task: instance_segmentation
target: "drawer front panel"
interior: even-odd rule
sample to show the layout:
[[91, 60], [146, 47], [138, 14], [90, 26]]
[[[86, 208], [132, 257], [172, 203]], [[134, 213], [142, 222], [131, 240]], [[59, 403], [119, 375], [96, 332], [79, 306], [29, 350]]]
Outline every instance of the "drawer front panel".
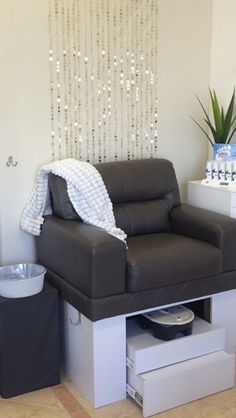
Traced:
[[217, 326], [211, 324], [201, 319], [196, 317], [193, 326], [193, 335], [182, 337], [169, 341], [164, 341], [154, 338], [150, 330], [144, 330], [139, 327], [135, 320], [130, 320], [127, 326], [127, 364], [136, 374], [141, 373], [183, 361], [209, 353], [224, 349], [225, 343], [225, 330]]
[[220, 351], [210, 354], [150, 372], [139, 375], [135, 375], [131, 370], [128, 370], [128, 384], [139, 394], [143, 404], [143, 415], [146, 417], [203, 397], [229, 388], [234, 385], [234, 355], [230, 355], [223, 351]]

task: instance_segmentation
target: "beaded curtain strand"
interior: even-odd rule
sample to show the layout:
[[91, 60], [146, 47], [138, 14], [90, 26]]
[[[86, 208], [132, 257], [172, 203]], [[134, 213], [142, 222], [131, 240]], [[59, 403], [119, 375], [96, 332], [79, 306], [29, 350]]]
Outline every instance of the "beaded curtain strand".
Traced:
[[50, 94], [51, 144], [52, 160], [72, 157], [93, 163], [118, 160], [157, 157], [158, 126], [158, 0], [49, 0], [49, 50]]

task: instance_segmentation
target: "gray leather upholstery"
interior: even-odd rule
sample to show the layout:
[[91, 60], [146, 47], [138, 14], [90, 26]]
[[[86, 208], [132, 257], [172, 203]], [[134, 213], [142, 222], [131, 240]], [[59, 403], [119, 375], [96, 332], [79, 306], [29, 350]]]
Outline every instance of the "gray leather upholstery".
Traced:
[[110, 197], [113, 204], [142, 201], [146, 201], [163, 198], [165, 196], [167, 201], [169, 201], [168, 206], [170, 208], [179, 204], [179, 190], [173, 165], [170, 161], [163, 159], [148, 159], [144, 160], [137, 160], [106, 163], [102, 163], [95, 166], [100, 173], [106, 186]]
[[71, 220], [81, 220], [81, 219], [74, 209], [70, 201], [67, 191], [67, 186], [65, 180], [62, 178], [53, 174], [49, 173], [48, 178], [53, 210], [54, 215], [58, 216], [64, 219]]
[[[169, 231], [170, 227], [168, 214], [170, 209], [180, 204], [179, 195], [179, 191], [175, 174], [172, 163], [163, 159], [148, 159], [146, 160], [139, 160], [98, 164], [95, 166], [101, 175], [105, 184], [114, 207], [114, 212], [117, 226], [124, 230], [129, 235], [136, 235], [145, 233]], [[78, 220], [80, 219], [70, 202], [67, 192], [66, 182], [60, 177], [51, 174], [49, 178], [54, 214], [65, 219], [71, 219]]]
[[62, 297], [87, 317], [93, 321], [99, 320], [117, 315], [130, 313], [165, 305], [171, 304], [192, 299], [205, 297], [224, 291], [235, 289], [236, 275], [235, 271], [228, 272], [193, 280], [170, 285], [167, 284], [159, 288], [132, 293], [128, 292], [97, 299], [93, 299], [88, 297], [54, 272], [48, 269], [47, 276], [47, 280], [60, 290], [59, 291]]
[[38, 257], [46, 267], [60, 275], [66, 281], [90, 298], [99, 298], [111, 295], [125, 292], [126, 249], [124, 243], [99, 228], [75, 221], [68, 220], [66, 221], [54, 216], [49, 216], [44, 222], [42, 235], [38, 239]]
[[128, 235], [128, 246], [126, 250], [124, 243], [99, 228], [83, 224], [79, 217], [75, 212], [68, 198], [65, 181], [57, 176], [50, 176], [50, 185], [54, 215], [48, 216], [43, 225], [41, 234], [37, 241], [38, 261], [47, 267], [48, 272], [47, 277], [50, 282], [58, 287], [63, 297], [76, 307], [93, 321], [103, 318], [159, 305], [207, 295], [221, 291], [236, 288], [236, 220], [226, 216], [180, 204], [178, 187], [172, 163], [162, 159], [145, 160], [104, 163], [96, 166], [102, 176], [113, 203], [117, 226], [121, 227]]
[[171, 224], [174, 232], [205, 241], [217, 246], [222, 250], [223, 262], [222, 271], [228, 271], [236, 269], [236, 219], [225, 216], [210, 211], [206, 211], [200, 208], [191, 207], [190, 205], [181, 205], [181, 207], [173, 209], [170, 213]]
[[171, 233], [159, 233], [155, 234], [147, 234], [128, 238], [127, 265], [127, 291], [131, 292], [135, 292], [148, 289], [153, 289], [158, 288], [166, 284], [170, 285], [213, 275], [220, 273], [222, 270], [222, 253], [220, 249], [213, 245], [199, 240]]

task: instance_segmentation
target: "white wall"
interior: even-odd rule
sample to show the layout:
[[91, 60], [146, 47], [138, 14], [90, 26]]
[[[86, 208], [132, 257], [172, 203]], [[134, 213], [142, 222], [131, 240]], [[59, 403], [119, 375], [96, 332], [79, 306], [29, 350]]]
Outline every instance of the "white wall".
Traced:
[[[2, 264], [34, 260], [33, 238], [20, 230], [18, 225], [21, 212], [33, 184], [36, 172], [40, 165], [49, 161], [51, 156], [50, 144], [49, 103], [48, 41], [47, 0], [1, 0], [0, 27], [0, 57], [1, 61], [0, 74], [0, 89], [1, 93], [0, 108], [1, 127], [0, 180], [0, 239]], [[207, 143], [189, 117], [191, 115], [197, 118], [200, 112], [194, 96], [194, 91], [202, 97], [206, 97], [210, 78], [211, 18], [211, 0], [160, 0], [159, 23], [159, 156], [173, 160], [184, 197], [186, 181], [202, 177], [207, 153]], [[16, 167], [7, 168], [5, 163], [11, 154], [18, 163]]]
[[227, 105], [232, 94], [234, 86], [236, 88], [236, 28], [235, 24], [236, 10], [236, 0], [213, 0], [212, 38], [211, 74], [211, 85], [217, 92], [223, 104]]
[[160, 29], [159, 42], [160, 46], [159, 55], [159, 99], [160, 107], [159, 118], [160, 122], [159, 139], [159, 154], [173, 161], [184, 200], [186, 193], [186, 184], [188, 180], [199, 179], [203, 177], [207, 155], [208, 145], [207, 141], [190, 117], [191, 116], [200, 121], [202, 120], [202, 114], [196, 99], [195, 94], [201, 97], [203, 101], [207, 99], [210, 76], [211, 26], [212, 2], [205, 0], [160, 0]]
[[[31, 189], [37, 168], [50, 159], [49, 121], [48, 72], [48, 47], [47, 0], [1, 0], [0, 17], [0, 89], [1, 93], [0, 108], [1, 133], [0, 140], [1, 149], [0, 158], [0, 188], [1, 202], [0, 213], [1, 255], [2, 263], [6, 264], [21, 261], [27, 261], [33, 258], [34, 251], [32, 243], [32, 237], [19, 229], [19, 220], [22, 209]], [[10, 154], [19, 164], [15, 167], [7, 168], [6, 163]]]

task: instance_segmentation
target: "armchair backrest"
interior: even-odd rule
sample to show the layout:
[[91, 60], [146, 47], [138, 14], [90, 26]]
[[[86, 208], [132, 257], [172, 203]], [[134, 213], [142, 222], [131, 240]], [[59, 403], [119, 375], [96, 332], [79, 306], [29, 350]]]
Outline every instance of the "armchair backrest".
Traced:
[[[125, 231], [128, 236], [150, 233], [161, 232], [167, 232], [170, 230], [169, 215], [169, 211], [180, 204], [179, 190], [174, 169], [172, 163], [166, 159], [147, 159], [102, 163], [95, 165], [96, 169], [100, 172], [107, 189], [113, 205], [116, 221], [116, 225]], [[64, 180], [51, 174], [49, 178], [53, 206], [55, 214], [66, 219], [80, 219], [74, 210], [69, 200], [66, 188], [66, 184]]]

